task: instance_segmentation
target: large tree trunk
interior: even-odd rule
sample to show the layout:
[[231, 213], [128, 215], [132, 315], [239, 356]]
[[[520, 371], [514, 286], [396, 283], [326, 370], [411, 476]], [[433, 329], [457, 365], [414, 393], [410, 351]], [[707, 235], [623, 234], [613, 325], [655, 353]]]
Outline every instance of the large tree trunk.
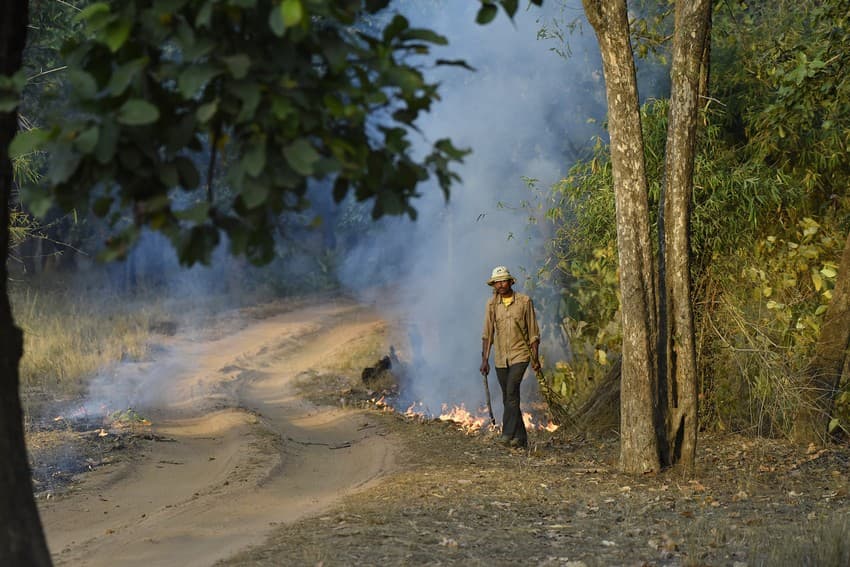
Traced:
[[[7, 148], [17, 129], [17, 115], [13, 112], [0, 113], [0, 191], [4, 197], [0, 214], [0, 374], [0, 466], [0, 565], [17, 566], [35, 566], [50, 565], [51, 561], [32, 491], [31, 477], [24, 440], [22, 412], [19, 394], [19, 362], [22, 355], [22, 331], [14, 325], [8, 296], [6, 263], [9, 243], [9, 207], [12, 190], [12, 170]], [[20, 70], [28, 20], [26, 0], [4, 0], [0, 4], [0, 74], [9, 76]]]
[[707, 38], [711, 0], [676, 2], [671, 75], [671, 95], [665, 157], [665, 180], [661, 200], [661, 212], [659, 216], [661, 288], [659, 294], [660, 312], [659, 332], [660, 374], [666, 400], [667, 447], [661, 447], [665, 463], [680, 463], [691, 473], [694, 467], [698, 425], [697, 416], [698, 381], [691, 290], [690, 259], [690, 220], [701, 72]]
[[601, 50], [606, 86], [613, 181], [615, 192], [617, 235], [622, 303], [623, 332], [620, 431], [620, 468], [629, 474], [660, 470], [659, 446], [656, 428], [658, 422], [657, 393], [658, 382], [656, 352], [657, 333], [655, 279], [649, 221], [648, 188], [646, 179], [639, 103], [633, 55], [630, 42], [626, 0], [583, 0], [588, 20], [595, 30]]
[[828, 437], [828, 426], [838, 388], [847, 359], [850, 346], [850, 233], [848, 235], [841, 259], [831, 302], [826, 312], [814, 355], [807, 367], [801, 387], [802, 395], [800, 409], [795, 422], [794, 431], [794, 438], [801, 443], [820, 443]]

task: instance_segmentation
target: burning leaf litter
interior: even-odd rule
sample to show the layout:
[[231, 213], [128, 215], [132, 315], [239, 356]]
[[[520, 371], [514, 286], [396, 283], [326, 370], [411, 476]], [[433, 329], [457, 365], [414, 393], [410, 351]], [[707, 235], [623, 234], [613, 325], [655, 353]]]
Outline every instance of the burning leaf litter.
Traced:
[[[425, 421], [431, 420], [452, 423], [465, 433], [472, 435], [477, 434], [499, 432], [501, 428], [490, 423], [486, 407], [479, 408], [473, 413], [463, 404], [452, 406], [448, 404], [442, 404], [440, 413], [435, 416], [420, 402], [412, 402], [403, 412], [397, 410], [385, 394], [377, 398], [372, 398], [367, 401], [370, 406], [381, 411], [397, 413], [412, 420]], [[550, 420], [537, 419], [529, 412], [523, 412], [523, 417], [526, 428], [530, 430], [539, 430], [553, 432], [560, 427]]]

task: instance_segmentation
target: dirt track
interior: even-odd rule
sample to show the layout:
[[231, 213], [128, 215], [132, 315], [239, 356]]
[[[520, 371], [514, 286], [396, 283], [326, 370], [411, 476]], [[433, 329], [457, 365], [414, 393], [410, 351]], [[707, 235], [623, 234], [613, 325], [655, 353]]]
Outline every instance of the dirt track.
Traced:
[[261, 543], [273, 528], [319, 512], [394, 469], [394, 447], [384, 430], [363, 412], [316, 406], [296, 396], [292, 382], [303, 372], [321, 370], [346, 355], [354, 342], [384, 325], [376, 315], [350, 302], [337, 301], [300, 309], [252, 323], [237, 333], [215, 340], [201, 341], [178, 337], [169, 341], [153, 368], [176, 369], [152, 399], [159, 400], [155, 407], [141, 408], [153, 423], [153, 433], [169, 441], [151, 443], [139, 458], [92, 472], [64, 496], [41, 502], [41, 514], [56, 565], [92, 566], [103, 565], [209, 565], [248, 545]]

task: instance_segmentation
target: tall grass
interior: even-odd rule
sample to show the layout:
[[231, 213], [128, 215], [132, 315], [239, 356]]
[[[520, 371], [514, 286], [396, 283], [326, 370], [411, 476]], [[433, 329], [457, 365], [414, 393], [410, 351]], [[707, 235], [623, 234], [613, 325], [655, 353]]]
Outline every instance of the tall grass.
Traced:
[[55, 285], [49, 286], [30, 283], [12, 286], [10, 295], [16, 322], [24, 332], [24, 355], [20, 363], [21, 391], [29, 410], [34, 403], [76, 396], [84, 390], [86, 379], [105, 366], [123, 360], [139, 360], [145, 358], [152, 325], [165, 317], [165, 310], [162, 302], [145, 295], [122, 296], [114, 291], [102, 288], [79, 291], [73, 287], [65, 289]]

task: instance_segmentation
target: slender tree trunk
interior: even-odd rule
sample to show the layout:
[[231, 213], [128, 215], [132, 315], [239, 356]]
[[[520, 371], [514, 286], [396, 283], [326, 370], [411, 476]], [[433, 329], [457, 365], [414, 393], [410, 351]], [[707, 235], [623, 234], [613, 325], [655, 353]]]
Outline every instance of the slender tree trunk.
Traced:
[[[8, 294], [6, 264], [9, 242], [9, 207], [12, 190], [12, 170], [7, 148], [17, 129], [17, 114], [13, 111], [0, 114], [0, 190], [3, 200], [0, 216], [0, 311], [0, 565], [36, 567], [50, 565], [51, 561], [32, 491], [31, 477], [24, 439], [22, 411], [19, 395], [19, 362], [22, 355], [22, 331], [14, 325]], [[21, 67], [28, 20], [26, 0], [3, 0], [0, 4], [0, 74], [10, 76]]]
[[690, 473], [694, 470], [697, 436], [697, 411], [698, 385], [690, 274], [690, 216], [693, 191], [693, 178], [702, 63], [706, 45], [711, 4], [710, 0], [693, 0], [676, 2], [671, 75], [671, 95], [665, 156], [665, 182], [661, 200], [660, 229], [660, 270], [662, 275], [659, 352], [663, 355], [661, 380], [665, 382], [667, 403], [666, 414], [668, 447], [661, 450], [670, 464], [678, 462]]
[[612, 171], [615, 194], [623, 327], [620, 434], [620, 467], [626, 473], [642, 473], [661, 469], [656, 425], [658, 417], [657, 396], [658, 380], [656, 354], [657, 333], [655, 279], [649, 221], [648, 189], [646, 178], [638, 94], [633, 55], [630, 43], [628, 15], [625, 0], [583, 0], [586, 14], [597, 35], [603, 62], [608, 108]]
[[800, 409], [794, 425], [794, 436], [797, 441], [803, 443], [820, 443], [828, 437], [828, 427], [843, 369], [847, 368], [848, 350], [850, 350], [850, 234], [848, 234], [840, 262], [835, 286], [830, 304], [825, 314], [819, 339], [815, 348], [815, 353], [806, 370], [801, 388], [803, 393]]

